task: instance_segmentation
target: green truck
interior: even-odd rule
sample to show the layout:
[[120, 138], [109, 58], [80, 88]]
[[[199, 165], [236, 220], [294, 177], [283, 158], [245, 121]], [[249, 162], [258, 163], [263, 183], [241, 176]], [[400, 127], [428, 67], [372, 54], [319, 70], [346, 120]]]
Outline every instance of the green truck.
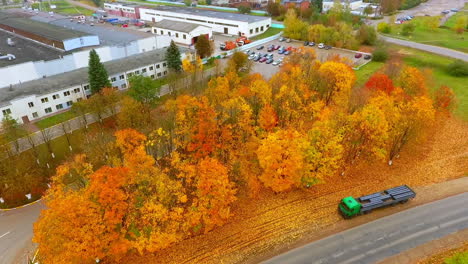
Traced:
[[410, 188], [406, 185], [399, 186], [379, 192], [357, 198], [356, 199], [351, 196], [342, 199], [338, 207], [338, 209], [343, 218], [348, 219], [353, 217], [357, 215], [364, 214], [368, 213], [375, 209], [392, 205], [399, 203], [404, 203], [416, 196], [416, 193]]

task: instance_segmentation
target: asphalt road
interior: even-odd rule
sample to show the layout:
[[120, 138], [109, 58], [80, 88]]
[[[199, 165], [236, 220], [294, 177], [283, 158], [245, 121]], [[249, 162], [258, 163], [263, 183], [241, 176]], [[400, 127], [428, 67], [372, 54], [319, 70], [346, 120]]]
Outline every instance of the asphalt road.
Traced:
[[304, 264], [308, 263], [319, 264], [338, 264], [373, 263], [432, 240], [438, 239], [454, 232], [468, 228], [468, 192], [403, 211], [328, 237], [293, 250], [264, 262], [266, 264]]
[[450, 57], [461, 60], [468, 61], [468, 54], [463, 52], [458, 51], [451, 49], [435, 46], [418, 43], [410, 41], [400, 40], [401, 39], [392, 38], [380, 35], [380, 38], [390, 43], [392, 43], [417, 49], [426, 51], [430, 52], [444, 56]]
[[33, 224], [37, 219], [41, 210], [45, 208], [41, 201], [29, 206], [9, 211], [0, 211], [0, 264], [9, 264], [18, 263], [17, 261], [21, 261], [20, 263], [26, 263], [26, 255], [25, 249], [30, 247], [33, 234]]

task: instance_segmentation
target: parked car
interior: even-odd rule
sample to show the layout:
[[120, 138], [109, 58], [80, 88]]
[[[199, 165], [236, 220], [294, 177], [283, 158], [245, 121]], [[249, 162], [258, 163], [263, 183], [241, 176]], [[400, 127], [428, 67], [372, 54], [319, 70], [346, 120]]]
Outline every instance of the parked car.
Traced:
[[266, 61], [267, 61], [267, 57], [262, 57], [258, 62], [262, 63]]
[[273, 66], [277, 66], [281, 64], [283, 62], [279, 60], [277, 60], [272, 63]]
[[270, 59], [266, 59], [268, 60], [264, 63], [269, 64], [273, 63], [274, 59], [273, 61], [273, 58], [268, 58]]
[[286, 40], [287, 43], [290, 43], [291, 41], [290, 37], [289, 39], [288, 37]]
[[255, 49], [260, 50], [264, 49], [264, 46], [262, 45], [260, 46]]
[[440, 13], [445, 14], [451, 13], [450, 12], [450, 10], [445, 10]]
[[287, 50], [282, 54], [286, 55], [290, 55], [292, 52], [289, 50]]
[[278, 50], [278, 54], [285, 54], [283, 53], [287, 50], [283, 47], [282, 47]]
[[452, 9], [449, 10], [453, 12], [457, 12], [460, 10], [456, 8], [452, 8]]
[[279, 45], [277, 45], [273, 48], [276, 50], [280, 49], [281, 46]]
[[322, 49], [326, 46], [322, 43], [320, 43], [319, 45], [318, 43], [318, 48], [321, 49]]
[[309, 42], [308, 46], [315, 46], [315, 42]]
[[274, 46], [269, 46], [267, 50], [269, 52], [273, 51], [274, 50]]
[[367, 60], [371, 59], [372, 56], [370, 55], [366, 55], [365, 54], [364, 59]]
[[261, 58], [261, 57], [257, 55], [257, 56], [252, 60], [256, 62], [260, 60]]
[[332, 49], [332, 46], [328, 45], [325, 45], [324, 49], [325, 47], [325, 50], [329, 50]]
[[249, 60], [252, 60], [257, 56], [253, 54], [248, 57]]
[[282, 42], [286, 40], [284, 37], [280, 37], [279, 40], [279, 42]]
[[310, 45], [309, 44], [308, 40], [307, 42], [306, 40], [303, 45], [306, 46]]
[[362, 53], [356, 53], [354, 57], [357, 58], [357, 59], [362, 57]]

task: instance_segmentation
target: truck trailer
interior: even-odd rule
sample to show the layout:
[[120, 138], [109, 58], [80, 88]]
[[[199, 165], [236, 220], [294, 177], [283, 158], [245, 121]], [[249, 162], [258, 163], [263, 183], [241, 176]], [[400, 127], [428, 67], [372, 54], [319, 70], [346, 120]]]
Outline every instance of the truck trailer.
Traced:
[[353, 217], [357, 215], [366, 214], [370, 212], [375, 209], [392, 205], [399, 203], [404, 203], [416, 196], [416, 193], [410, 188], [406, 184], [401, 186], [395, 187], [390, 189], [356, 198], [356, 199], [351, 196], [342, 199], [338, 207], [338, 209], [343, 218], [348, 219]]

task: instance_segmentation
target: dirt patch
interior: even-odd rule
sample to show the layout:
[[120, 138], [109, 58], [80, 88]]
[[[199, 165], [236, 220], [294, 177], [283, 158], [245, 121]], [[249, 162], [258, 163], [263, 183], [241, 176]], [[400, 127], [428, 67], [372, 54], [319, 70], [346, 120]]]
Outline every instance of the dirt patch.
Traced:
[[[207, 234], [183, 241], [172, 247], [153, 254], [142, 256], [130, 255], [121, 263], [256, 263], [301, 245], [326, 236], [408, 208], [466, 191], [468, 187], [468, 176], [454, 181], [445, 182], [468, 174], [468, 124], [452, 119], [440, 125], [430, 133], [425, 141], [407, 148], [392, 167], [380, 162], [355, 169], [344, 176], [337, 176], [327, 179], [327, 184], [315, 186], [309, 190], [299, 190], [277, 195], [264, 190], [256, 200], [241, 198], [233, 210], [234, 215], [226, 225]], [[408, 184], [417, 191], [417, 197], [409, 203], [384, 210], [378, 210], [369, 215], [358, 217], [349, 221], [344, 221], [337, 212], [337, 205], [340, 199], [348, 195], [358, 196], [402, 184]]]

